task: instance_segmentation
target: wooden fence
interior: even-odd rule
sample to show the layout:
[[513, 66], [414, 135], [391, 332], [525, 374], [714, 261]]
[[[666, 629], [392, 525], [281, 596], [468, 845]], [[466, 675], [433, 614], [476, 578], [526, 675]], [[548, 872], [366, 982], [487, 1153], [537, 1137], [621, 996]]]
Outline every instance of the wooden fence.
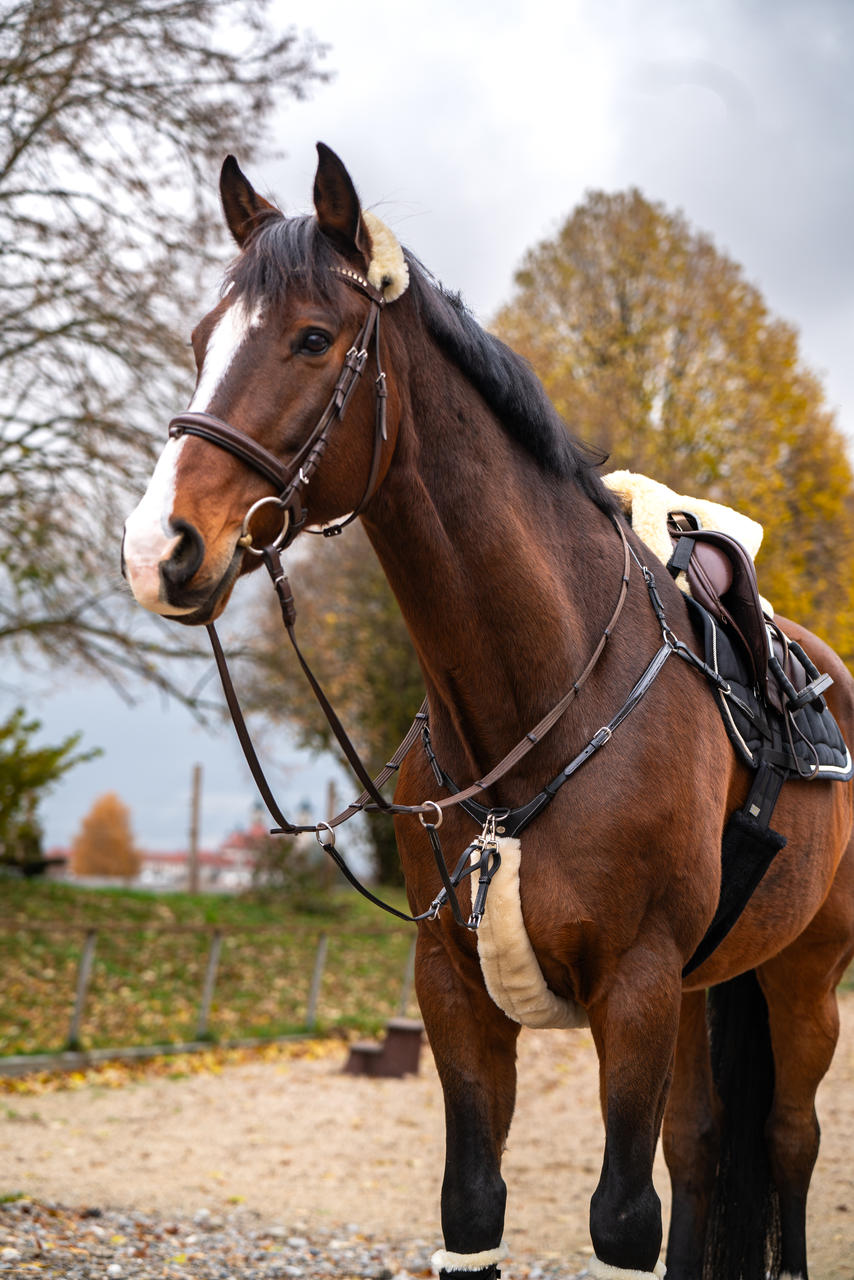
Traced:
[[[0, 1074], [18, 1074], [28, 1062], [36, 1066], [36, 1060], [74, 1055], [90, 1061], [112, 1056], [146, 1056], [155, 1052], [173, 1052], [209, 1046], [214, 1037], [211, 1025], [224, 942], [234, 943], [247, 934], [244, 929], [219, 927], [212, 929], [197, 925], [166, 927], [157, 934], [191, 934], [207, 938], [207, 949], [197, 993], [194, 1039], [178, 1045], [118, 1045], [113, 1049], [82, 1050], [85, 1028], [91, 1036], [93, 1028], [86, 1023], [100, 937], [110, 931], [53, 924], [46, 930], [52, 934], [72, 933], [82, 936], [72, 988], [68, 987], [68, 1022], [62, 1050], [56, 1055], [17, 1054], [0, 1059]], [[301, 951], [310, 973], [299, 1029], [286, 1036], [271, 1034], [220, 1041], [221, 1043], [260, 1044], [312, 1033], [316, 1030], [323, 997], [323, 982], [328, 973], [330, 931], [324, 929], [317, 932], [313, 948], [301, 943]], [[412, 998], [415, 941], [413, 937], [404, 964], [398, 973], [399, 995], [393, 1008], [385, 1011], [405, 1017]], [[338, 943], [370, 938], [389, 939], [389, 932], [347, 929], [332, 932], [332, 939]], [[15, 929], [18, 937], [39, 933], [39, 926], [0, 921], [0, 931], [6, 923]], [[259, 931], [252, 931], [251, 938], [257, 946]], [[386, 974], [386, 984], [394, 981], [393, 974]]]

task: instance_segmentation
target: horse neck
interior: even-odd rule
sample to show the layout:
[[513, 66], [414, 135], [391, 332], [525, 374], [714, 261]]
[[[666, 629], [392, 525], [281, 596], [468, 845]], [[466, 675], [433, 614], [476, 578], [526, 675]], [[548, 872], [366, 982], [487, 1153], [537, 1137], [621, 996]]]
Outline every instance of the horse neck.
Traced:
[[620, 586], [622, 552], [612, 524], [573, 480], [547, 475], [508, 435], [454, 367], [447, 365], [430, 376], [411, 377], [394, 461], [365, 520], [366, 529], [400, 605], [424, 673], [431, 706], [431, 721], [462, 769], [474, 774], [492, 764], [550, 709], [585, 666], [610, 617]]

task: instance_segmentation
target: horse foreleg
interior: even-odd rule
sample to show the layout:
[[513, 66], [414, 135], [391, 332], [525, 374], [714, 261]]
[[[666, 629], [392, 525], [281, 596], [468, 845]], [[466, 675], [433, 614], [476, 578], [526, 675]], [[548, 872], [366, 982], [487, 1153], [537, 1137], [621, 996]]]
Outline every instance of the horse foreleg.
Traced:
[[600, 1180], [591, 1202], [590, 1226], [595, 1255], [589, 1267], [591, 1276], [619, 1280], [650, 1276], [658, 1268], [662, 1236], [661, 1204], [652, 1182], [653, 1161], [672, 1070], [679, 1022], [680, 992], [678, 957], [669, 965], [643, 947], [625, 956], [607, 998], [589, 1007], [590, 1021], [600, 1060], [600, 1088], [606, 1131], [605, 1152]]
[[707, 1218], [715, 1179], [719, 1145], [720, 1109], [712, 1077], [706, 1016], [706, 996], [704, 990], [683, 995], [673, 1081], [665, 1112], [663, 1128], [663, 1148], [671, 1178], [672, 1204], [667, 1250], [667, 1280], [698, 1280], [702, 1277]]
[[433, 1259], [443, 1280], [491, 1280], [498, 1275], [503, 1233], [506, 1190], [500, 1171], [501, 1159], [514, 1108], [516, 1080], [515, 1049], [519, 1028], [496, 1007], [483, 987], [476, 955], [449, 954], [436, 931], [421, 929], [416, 956], [416, 985], [422, 1014], [443, 1089], [446, 1124], [446, 1158], [441, 1197], [441, 1215], [445, 1249]]

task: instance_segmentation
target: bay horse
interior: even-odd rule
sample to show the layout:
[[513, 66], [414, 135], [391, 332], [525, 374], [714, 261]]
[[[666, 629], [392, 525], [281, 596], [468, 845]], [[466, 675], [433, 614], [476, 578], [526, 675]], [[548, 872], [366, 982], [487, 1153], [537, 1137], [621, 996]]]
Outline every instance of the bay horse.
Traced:
[[[396, 829], [411, 911], [428, 915], [418, 926], [415, 986], [445, 1098], [447, 1149], [440, 1208], [445, 1247], [434, 1260], [444, 1280], [498, 1277], [506, 1196], [500, 1163], [514, 1108], [518, 1024], [486, 990], [475, 931], [428, 909], [440, 882], [424, 828], [456, 856], [472, 839], [473, 821], [437, 783], [437, 775], [470, 784], [529, 735], [527, 746], [482, 797], [493, 816], [524, 805], [588, 743], [599, 745], [525, 831], [518, 873], [523, 930], [550, 998], [587, 1018], [598, 1053], [605, 1141], [601, 1174], [590, 1204], [591, 1277], [619, 1280], [663, 1275], [662, 1215], [651, 1171], [660, 1131], [673, 1190], [666, 1268], [671, 1280], [807, 1279], [805, 1203], [820, 1138], [813, 1100], [838, 1040], [837, 985], [854, 952], [854, 868], [851, 783], [787, 781], [774, 818], [787, 841], [729, 935], [688, 978], [681, 974], [715, 913], [720, 888], [722, 834], [729, 815], [744, 804], [752, 775], [736, 758], [704, 679], [685, 662], [666, 661], [625, 723], [605, 732], [662, 643], [662, 627], [644, 577], [651, 572], [670, 633], [694, 644], [693, 625], [682, 593], [614, 508], [591, 453], [571, 437], [529, 368], [444, 291], [361, 204], [343, 162], [320, 143], [312, 216], [287, 217], [256, 192], [230, 156], [220, 183], [225, 219], [240, 251], [219, 300], [192, 334], [199, 376], [188, 413], [177, 418], [147, 490], [125, 527], [124, 572], [139, 603], [187, 625], [206, 624], [223, 612], [237, 578], [258, 566], [257, 546], [287, 545], [302, 527], [333, 527], [359, 514], [406, 620], [426, 685], [432, 753], [409, 751], [395, 791]], [[848, 743], [854, 742], [854, 682], [829, 647], [791, 622], [785, 628], [835, 682], [827, 698]], [[530, 733], [575, 681], [579, 687], [544, 733]], [[360, 380], [343, 372], [371, 358], [377, 377]], [[289, 497], [270, 498], [285, 476]]]

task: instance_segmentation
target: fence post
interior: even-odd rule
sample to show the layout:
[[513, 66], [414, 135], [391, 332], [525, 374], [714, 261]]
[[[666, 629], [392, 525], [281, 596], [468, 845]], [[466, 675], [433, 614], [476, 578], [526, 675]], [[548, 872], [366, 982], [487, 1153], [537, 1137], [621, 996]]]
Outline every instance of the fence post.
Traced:
[[414, 978], [414, 968], [417, 937], [413, 937], [405, 968], [398, 1011], [400, 1017], [405, 1017], [411, 997]]
[[202, 1040], [208, 1035], [208, 1023], [215, 985], [222, 942], [222, 932], [217, 929], [213, 934], [207, 962], [196, 1034], [196, 1040]]
[[305, 1024], [307, 1029], [312, 1030], [316, 1024], [318, 999], [327, 955], [327, 935], [325, 931], [320, 933], [318, 943], [308, 999]]
[[91, 974], [97, 938], [97, 930], [87, 929], [78, 968], [75, 1000], [65, 1049], [69, 1051], [80, 1050], [80, 1031]]

